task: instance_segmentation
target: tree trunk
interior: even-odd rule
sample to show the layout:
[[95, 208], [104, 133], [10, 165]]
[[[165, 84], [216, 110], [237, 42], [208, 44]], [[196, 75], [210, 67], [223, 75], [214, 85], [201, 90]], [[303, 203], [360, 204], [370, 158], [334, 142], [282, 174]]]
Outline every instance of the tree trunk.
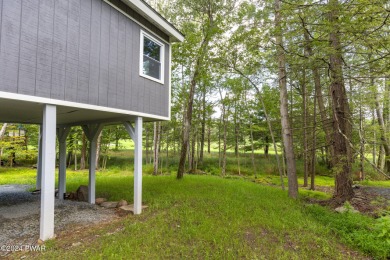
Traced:
[[[387, 175], [388, 174], [390, 173], [390, 147], [388, 139], [387, 140], [385, 129], [386, 131], [386, 126], [384, 120], [382, 112], [381, 112], [378, 94], [376, 91], [375, 96], [375, 104], [376, 114], [379, 126], [381, 145], [382, 146], [384, 153], [384, 171]], [[379, 159], [378, 157], [378, 167], [379, 165]]]
[[210, 27], [204, 38], [200, 47], [200, 53], [197, 59], [193, 76], [190, 85], [190, 89], [189, 93], [187, 106], [185, 115], [183, 119], [182, 144], [181, 149], [179, 165], [177, 174], [177, 178], [179, 179], [183, 178], [185, 169], [185, 164], [187, 155], [187, 151], [189, 146], [189, 140], [192, 122], [193, 104], [195, 92], [196, 85], [198, 84], [200, 71], [205, 56], [208, 48], [210, 33], [213, 26], [213, 21], [210, 13], [209, 15], [210, 23]]
[[[2, 139], [5, 134], [6, 130], [8, 124], [6, 123], [4, 123], [0, 131], [0, 140]], [[1, 166], [1, 161], [3, 153], [3, 147], [1, 147], [0, 150], [0, 168]]]
[[222, 113], [219, 120], [218, 129], [218, 152], [219, 162], [219, 166], [221, 169], [222, 165], [221, 148], [221, 135], [222, 137], [221, 132], [222, 128], [221, 130], [223, 117]]
[[317, 97], [317, 89], [315, 89], [314, 91], [315, 99], [314, 97], [313, 112], [313, 122], [312, 141], [312, 146], [310, 162], [311, 162], [311, 167], [309, 168], [310, 172], [311, 181], [310, 182], [310, 188], [311, 190], [315, 190], [315, 180], [316, 160], [316, 140], [317, 120], [316, 116], [317, 110], [317, 105], [316, 107], [317, 100], [316, 95]]
[[[327, 156], [330, 155], [330, 158], [327, 158], [328, 167], [331, 168], [332, 157], [333, 155], [332, 138], [331, 131], [332, 133], [331, 124], [328, 124], [330, 120], [327, 115], [326, 110], [324, 103], [321, 86], [321, 80], [319, 70], [315, 63], [312, 67], [312, 72], [314, 81], [315, 93], [316, 93], [315, 97], [318, 104], [319, 111], [321, 116], [322, 128], [325, 134], [325, 139], [326, 145], [325, 147]], [[307, 31], [305, 22], [302, 18], [302, 22], [304, 27], [305, 51], [309, 57], [313, 57], [312, 43], [310, 39], [308, 31]]]
[[365, 159], [365, 147], [364, 128], [363, 116], [362, 105], [362, 95], [363, 94], [359, 93], [360, 100], [359, 105], [359, 125], [360, 153], [360, 177], [360, 181], [365, 179], [364, 163]]
[[97, 143], [96, 156], [96, 162], [95, 160], [96, 165], [96, 169], [97, 171], [100, 167], [99, 163], [100, 161], [101, 144], [101, 140], [103, 132], [104, 131], [101, 131], [97, 139]]
[[204, 90], [202, 94], [203, 94], [202, 101], [202, 112], [201, 129], [200, 150], [199, 161], [199, 165], [203, 165], [204, 150], [205, 136], [206, 117], [206, 91]]
[[385, 150], [382, 144], [381, 146], [380, 144], [379, 148], [379, 152], [377, 162], [377, 168], [381, 170], [381, 171], [385, 171]]
[[249, 127], [250, 129], [250, 135], [251, 151], [251, 160], [253, 169], [254, 177], [257, 178], [257, 175], [255, 163], [254, 148], [254, 139], [253, 134], [252, 121], [250, 117]]
[[330, 45], [332, 51], [330, 55], [330, 65], [329, 63], [331, 80], [330, 87], [330, 92], [332, 100], [333, 110], [333, 127], [334, 131], [333, 136], [333, 146], [334, 150], [333, 163], [333, 170], [335, 174], [335, 197], [340, 204], [352, 198], [354, 194], [352, 186], [351, 163], [351, 150], [349, 146], [349, 143], [351, 139], [351, 132], [349, 103], [344, 83], [342, 64], [343, 64], [342, 53], [342, 47], [340, 41], [340, 28], [338, 20], [340, 5], [338, 0], [329, 0], [329, 18], [332, 30], [329, 35]]
[[77, 171], [77, 159], [78, 161], [77, 156], [77, 152], [75, 152], [74, 155], [74, 170]]
[[223, 106], [222, 112], [223, 124], [223, 144], [222, 161], [222, 176], [225, 176], [226, 174], [226, 161], [227, 143], [227, 125], [226, 112], [226, 108], [224, 104]]
[[8, 125], [7, 123], [4, 123], [1, 129], [0, 130], [0, 141], [2, 139], [6, 131], [6, 129]]
[[[377, 144], [376, 139], [376, 132], [374, 129], [373, 134], [373, 146], [372, 153], [373, 159], [373, 163], [375, 166], [377, 161], [376, 158], [376, 148]], [[375, 120], [376, 122], [375, 115], [375, 111], [372, 111], [372, 125], [375, 125]]]
[[207, 148], [208, 150], [208, 154], [212, 153], [211, 152], [211, 127], [209, 124], [208, 129], [208, 141], [207, 139], [208, 143], [208, 148]]
[[83, 131], [82, 136], [82, 146], [80, 162], [80, 170], [84, 170], [86, 167], [86, 157], [87, 143], [85, 134]]
[[197, 129], [195, 129], [195, 130], [192, 137], [191, 144], [191, 155], [190, 162], [191, 160], [190, 167], [190, 171], [191, 173], [195, 173], [195, 169], [196, 161], [195, 163], [196, 147], [196, 135]]
[[153, 151], [153, 175], [158, 175], [159, 159], [159, 153], [160, 147], [159, 149], [160, 144], [161, 128], [161, 122], [154, 122], [154, 132]]
[[288, 193], [291, 198], [298, 198], [298, 184], [297, 180], [295, 158], [293, 146], [293, 139], [288, 112], [287, 78], [286, 71], [286, 67], [285, 56], [283, 48], [283, 41], [281, 27], [281, 5], [280, 0], [275, 0], [275, 27], [277, 32], [276, 35], [276, 44], [278, 60], [278, 73], [280, 92], [280, 108], [281, 118], [282, 132], [283, 142], [285, 150], [287, 171], [288, 177]]
[[308, 113], [307, 98], [306, 75], [306, 72], [304, 68], [303, 72], [302, 91], [302, 99], [303, 119], [303, 144], [304, 152], [303, 150], [304, 168], [304, 182], [303, 187], [307, 187], [308, 185], [309, 162], [308, 143], [308, 132], [307, 134], [308, 121], [307, 123], [309, 111]]

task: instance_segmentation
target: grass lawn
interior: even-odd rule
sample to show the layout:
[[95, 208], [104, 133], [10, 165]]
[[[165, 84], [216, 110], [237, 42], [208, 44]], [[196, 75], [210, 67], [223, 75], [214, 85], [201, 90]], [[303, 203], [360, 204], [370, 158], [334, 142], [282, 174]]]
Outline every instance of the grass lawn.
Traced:
[[[153, 176], [145, 175], [143, 185], [143, 202], [150, 207], [138, 216], [129, 215], [118, 221], [73, 234], [69, 237], [59, 235], [58, 239], [47, 242], [48, 251], [35, 255], [36, 257], [71, 259], [79, 258], [88, 259], [118, 259], [130, 257], [134, 259], [185, 258], [197, 259], [212, 258], [234, 259], [239, 258], [282, 259], [332, 259], [359, 258], [366, 254], [382, 260], [390, 256], [390, 246], [379, 237], [380, 230], [376, 226], [376, 220], [356, 214], [337, 214], [319, 206], [307, 205], [300, 201], [294, 201], [288, 198], [285, 192], [279, 189], [255, 183], [242, 179], [225, 179], [214, 176], [198, 176], [186, 175], [183, 180], [178, 181], [172, 176]], [[111, 200], [126, 199], [132, 202], [133, 188], [133, 177], [126, 171], [109, 170], [97, 173], [97, 196], [107, 197]], [[11, 170], [2, 168], [0, 172], [0, 184], [9, 183], [35, 183], [35, 171], [30, 169]], [[88, 171], [68, 172], [67, 190], [74, 190], [81, 184], [87, 184]], [[69, 245], [80, 241], [82, 245], [75, 247]]]

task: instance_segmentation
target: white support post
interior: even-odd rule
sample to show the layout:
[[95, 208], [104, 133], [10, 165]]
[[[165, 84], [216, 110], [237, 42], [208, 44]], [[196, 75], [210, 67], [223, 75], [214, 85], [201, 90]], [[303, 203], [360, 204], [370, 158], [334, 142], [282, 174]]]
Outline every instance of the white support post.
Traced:
[[56, 152], [55, 154], [56, 142], [56, 106], [45, 104], [43, 110], [42, 137], [42, 155], [41, 159], [42, 163], [41, 201], [40, 216], [40, 239], [44, 241], [54, 237], [54, 207], [55, 197], [54, 199], [55, 191], [55, 160]]
[[96, 180], [96, 159], [97, 143], [97, 139], [99, 135], [103, 128], [103, 124], [100, 124], [96, 125], [86, 125], [82, 126], [86, 136], [90, 142], [89, 153], [89, 175], [88, 196], [88, 202], [91, 204], [95, 204]]
[[142, 117], [137, 117], [135, 121], [134, 141], [135, 145], [134, 154], [134, 214], [141, 214], [142, 210], [142, 129], [143, 121]]
[[90, 154], [89, 171], [89, 176], [88, 195], [88, 202], [91, 204], [95, 204], [96, 184], [96, 158], [97, 144], [96, 140], [94, 140], [90, 142], [89, 156]]
[[66, 191], [66, 140], [68, 136], [71, 129], [71, 127], [60, 127], [57, 129], [57, 133], [59, 144], [59, 166], [58, 187], [58, 197], [61, 201], [62, 200], [64, 199], [64, 195]]
[[38, 151], [37, 164], [37, 168], [36, 185], [36, 190], [40, 190], [41, 188], [42, 164], [42, 125], [40, 125], [39, 129], [38, 146]]

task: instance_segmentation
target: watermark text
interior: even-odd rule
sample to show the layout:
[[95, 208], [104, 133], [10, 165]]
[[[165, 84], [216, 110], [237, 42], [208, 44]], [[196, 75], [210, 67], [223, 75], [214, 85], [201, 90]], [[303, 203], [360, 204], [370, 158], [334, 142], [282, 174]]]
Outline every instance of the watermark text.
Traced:
[[0, 245], [0, 252], [18, 252], [22, 251], [33, 252], [41, 252], [46, 250], [46, 249], [45, 245]]

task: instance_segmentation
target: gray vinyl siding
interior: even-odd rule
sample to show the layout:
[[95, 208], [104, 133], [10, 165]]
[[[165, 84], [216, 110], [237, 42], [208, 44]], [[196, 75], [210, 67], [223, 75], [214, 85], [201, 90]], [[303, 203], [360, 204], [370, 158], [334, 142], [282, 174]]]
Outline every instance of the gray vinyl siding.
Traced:
[[[168, 117], [169, 107], [169, 46], [165, 43], [164, 85], [145, 78], [139, 75], [140, 52], [140, 30], [150, 32], [101, 0], [0, 0], [0, 91], [101, 106]], [[169, 38], [157, 28], [145, 22], [145, 26], [162, 39]], [[132, 11], [133, 16], [138, 16], [138, 21], [143, 21], [139, 15]], [[126, 13], [132, 12], [127, 9]]]

